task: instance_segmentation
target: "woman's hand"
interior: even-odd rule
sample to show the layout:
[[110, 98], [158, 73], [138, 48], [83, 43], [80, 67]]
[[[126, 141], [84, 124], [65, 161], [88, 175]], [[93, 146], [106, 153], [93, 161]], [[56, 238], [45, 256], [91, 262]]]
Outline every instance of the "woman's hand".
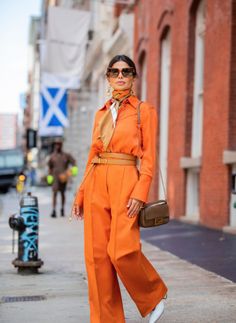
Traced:
[[127, 206], [128, 210], [127, 215], [131, 218], [138, 214], [140, 210], [143, 205], [143, 202], [139, 200], [135, 199], [129, 199]]
[[72, 216], [76, 218], [76, 219], [83, 220], [84, 218], [83, 209], [84, 208], [76, 204], [74, 204], [72, 210]]

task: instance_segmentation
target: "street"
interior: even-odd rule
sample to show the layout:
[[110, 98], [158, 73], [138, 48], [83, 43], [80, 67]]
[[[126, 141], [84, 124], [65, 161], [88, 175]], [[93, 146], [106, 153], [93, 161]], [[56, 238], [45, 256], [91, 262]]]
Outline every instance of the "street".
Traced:
[[[43, 267], [39, 270], [39, 274], [29, 275], [20, 275], [10, 262], [17, 256], [12, 254], [12, 232], [8, 225], [8, 216], [17, 211], [17, 200], [15, 192], [11, 190], [8, 194], [0, 196], [1, 205], [0, 222], [0, 301], [0, 323], [7, 323], [23, 322], [28, 323], [89, 323], [89, 310], [87, 296], [87, 285], [83, 255], [83, 223], [75, 220], [70, 222], [68, 216], [64, 218], [59, 217], [55, 219], [50, 218], [50, 211], [51, 193], [49, 188], [36, 188], [32, 193], [38, 197], [40, 214], [39, 243], [39, 256], [44, 262]], [[236, 323], [236, 284], [229, 280], [179, 258], [167, 251], [162, 250], [146, 242], [142, 242], [144, 252], [164, 279], [169, 289], [165, 310], [160, 322], [172, 323]], [[148, 322], [148, 318], [141, 318], [134, 304], [122, 286], [123, 300], [127, 323]], [[42, 300], [31, 300], [7, 302], [6, 297], [15, 297], [18, 296], [41, 296]], [[67, 216], [69, 211], [72, 198], [72, 193], [68, 191]]]
[[142, 230], [141, 236], [146, 241], [178, 256], [209, 271], [211, 271], [236, 283], [236, 256], [235, 252], [236, 244], [236, 235], [223, 232], [222, 230], [216, 230], [207, 228], [203, 226], [186, 223], [177, 220], [173, 220], [166, 226], [160, 226], [157, 231], [155, 227], [148, 230]]

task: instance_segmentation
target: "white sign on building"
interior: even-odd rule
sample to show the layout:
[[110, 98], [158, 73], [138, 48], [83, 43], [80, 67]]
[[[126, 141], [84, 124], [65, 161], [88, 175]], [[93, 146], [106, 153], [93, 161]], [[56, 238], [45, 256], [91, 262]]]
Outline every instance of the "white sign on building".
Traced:
[[16, 148], [16, 143], [17, 123], [17, 115], [15, 114], [0, 114], [0, 150], [5, 149], [11, 149]]

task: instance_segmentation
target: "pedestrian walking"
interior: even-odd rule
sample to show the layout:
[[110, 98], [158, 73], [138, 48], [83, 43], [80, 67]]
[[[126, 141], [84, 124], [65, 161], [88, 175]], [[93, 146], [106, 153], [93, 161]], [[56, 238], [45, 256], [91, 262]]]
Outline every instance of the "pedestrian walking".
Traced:
[[[157, 321], [163, 312], [167, 288], [160, 276], [143, 254], [141, 250], [138, 216], [140, 209], [147, 200], [150, 186], [154, 172], [155, 163], [157, 117], [155, 108], [146, 102], [140, 103], [139, 99], [133, 94], [132, 88], [137, 74], [134, 62], [128, 57], [124, 55], [117, 55], [109, 63], [106, 74], [108, 82], [112, 89], [112, 98], [96, 113], [93, 131], [92, 142], [84, 177], [75, 197], [72, 210], [73, 216], [84, 220], [85, 258], [88, 280], [91, 323], [124, 323], [125, 319], [120, 290], [117, 278], [118, 275], [143, 317], [150, 314], [149, 322], [153, 323]], [[141, 130], [139, 134], [137, 108], [140, 104]], [[137, 166], [137, 158], [141, 159], [139, 170]]]
[[60, 212], [61, 216], [64, 216], [65, 194], [68, 178], [69, 178], [68, 173], [68, 168], [70, 164], [74, 166], [76, 163], [75, 159], [68, 153], [67, 153], [62, 150], [63, 142], [61, 138], [56, 138], [54, 141], [54, 150], [50, 157], [48, 162], [49, 172], [50, 178], [52, 182], [52, 203], [53, 209], [51, 215], [51, 217], [55, 218], [57, 216], [56, 211], [57, 197], [57, 193], [60, 192], [61, 196], [61, 208]]

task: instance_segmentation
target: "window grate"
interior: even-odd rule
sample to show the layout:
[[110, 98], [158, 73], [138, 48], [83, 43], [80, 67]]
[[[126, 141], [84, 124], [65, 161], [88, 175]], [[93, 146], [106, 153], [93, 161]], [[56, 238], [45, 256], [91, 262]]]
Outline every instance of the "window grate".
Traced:
[[45, 300], [46, 298], [45, 296], [41, 295], [34, 295], [32, 296], [8, 296], [2, 297], [1, 301], [3, 302], [1, 303], [5, 303], [20, 302], [37, 301]]

